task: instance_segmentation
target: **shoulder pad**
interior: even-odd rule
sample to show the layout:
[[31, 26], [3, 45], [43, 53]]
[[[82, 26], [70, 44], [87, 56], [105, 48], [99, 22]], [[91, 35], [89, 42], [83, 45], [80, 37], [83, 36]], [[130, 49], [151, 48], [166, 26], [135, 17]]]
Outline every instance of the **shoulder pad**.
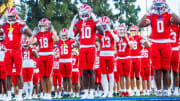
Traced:
[[6, 23], [5, 24], [4, 22], [3, 27], [6, 27]]
[[40, 35], [38, 34], [40, 33], [36, 33], [36, 36]]

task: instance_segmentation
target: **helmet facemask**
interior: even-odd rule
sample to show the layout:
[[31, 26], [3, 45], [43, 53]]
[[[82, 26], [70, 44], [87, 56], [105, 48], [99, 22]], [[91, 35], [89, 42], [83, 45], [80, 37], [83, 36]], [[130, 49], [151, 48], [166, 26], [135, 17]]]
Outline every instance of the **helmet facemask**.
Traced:
[[127, 31], [126, 30], [126, 29], [121, 28], [116, 31], [118, 31], [118, 35], [121, 37], [124, 37]]
[[81, 18], [83, 21], [87, 21], [85, 20], [89, 19], [89, 11], [87, 10], [80, 10], [79, 13], [80, 20]]

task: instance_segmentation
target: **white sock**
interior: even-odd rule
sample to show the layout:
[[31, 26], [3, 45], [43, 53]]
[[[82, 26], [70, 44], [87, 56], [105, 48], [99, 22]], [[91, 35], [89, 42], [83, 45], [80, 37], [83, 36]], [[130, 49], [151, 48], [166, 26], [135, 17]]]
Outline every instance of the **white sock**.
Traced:
[[127, 90], [125, 91], [129, 93], [129, 89], [125, 89]]
[[143, 90], [143, 94], [147, 93], [146, 92], [146, 90]]
[[149, 94], [150, 90], [147, 90], [147, 94]]
[[123, 89], [121, 89], [121, 92], [125, 92], [125, 90]]
[[110, 82], [110, 93], [113, 93], [114, 81], [114, 73], [110, 73], [112, 74], [109, 74]]
[[55, 94], [56, 97], [58, 95], [56, 91]]
[[88, 89], [85, 89], [84, 92], [85, 95], [88, 95]]
[[179, 92], [178, 91], [178, 88], [180, 87], [175, 87], [175, 91]]
[[137, 88], [137, 93], [141, 94], [140, 93], [140, 90], [138, 89]]
[[171, 91], [171, 89], [172, 88], [168, 87], [168, 91]]
[[21, 98], [22, 96], [23, 90], [21, 89], [19, 89], [19, 94], [18, 94]]
[[93, 95], [94, 93], [94, 89], [90, 89], [90, 95]]
[[61, 95], [61, 91], [59, 91], [59, 95]]
[[32, 94], [33, 88], [33, 82], [31, 80], [29, 83], [29, 91], [30, 89], [29, 96], [33, 95]]
[[103, 89], [105, 94], [107, 94], [108, 90], [108, 84], [107, 75], [106, 74], [102, 74], [102, 83]]
[[11, 98], [11, 91], [7, 91], [8, 98], [10, 96]]
[[102, 90], [101, 91], [100, 89], [99, 94], [102, 95]]
[[48, 97], [51, 97], [51, 93], [48, 93]]
[[28, 87], [29, 89], [28, 84], [27, 82], [24, 82], [24, 88], [23, 88], [26, 94], [27, 97], [28, 94]]
[[68, 94], [65, 90], [64, 94], [67, 95]]

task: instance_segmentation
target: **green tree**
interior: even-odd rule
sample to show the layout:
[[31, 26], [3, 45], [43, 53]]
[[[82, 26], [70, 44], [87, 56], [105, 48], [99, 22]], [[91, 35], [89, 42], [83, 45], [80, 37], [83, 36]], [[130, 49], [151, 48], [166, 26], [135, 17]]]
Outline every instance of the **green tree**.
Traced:
[[118, 19], [119, 23], [124, 23], [126, 24], [128, 28], [133, 25], [137, 25], [139, 21], [138, 20], [138, 12], [140, 11], [140, 7], [138, 5], [136, 8], [135, 4], [136, 0], [113, 0], [115, 3], [114, 2], [115, 8], [116, 9], [120, 11], [117, 15], [119, 17]]
[[71, 0], [21, 0], [22, 5], [26, 4], [27, 6], [27, 10], [26, 14], [27, 16], [26, 21], [29, 27], [32, 29], [38, 25], [38, 21], [42, 18], [48, 18], [52, 23], [52, 24], [57, 31], [58, 32], [64, 27], [68, 28], [69, 27], [74, 14], [75, 14], [77, 9], [75, 5], [71, 3]]
[[[112, 24], [116, 19], [117, 21], [117, 19], [116, 15], [113, 15], [113, 12], [111, 8], [109, 2], [108, 4], [108, 0], [80, 0], [80, 3], [85, 4], [87, 4], [92, 7], [93, 11], [98, 17], [107, 16], [111, 19], [112, 19]], [[76, 3], [78, 0], [75, 0]]]

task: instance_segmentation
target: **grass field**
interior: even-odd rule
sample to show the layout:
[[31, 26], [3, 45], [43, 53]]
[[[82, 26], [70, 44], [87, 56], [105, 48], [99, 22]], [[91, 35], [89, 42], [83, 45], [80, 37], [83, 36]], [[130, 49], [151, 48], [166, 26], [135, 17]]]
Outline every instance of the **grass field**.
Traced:
[[[133, 101], [138, 100], [169, 100], [180, 101], [180, 97], [173, 97], [175, 96], [167, 97], [163, 97], [149, 96], [138, 96], [140, 97], [135, 96], [125, 97], [120, 97], [116, 96], [112, 98], [103, 98], [97, 97], [94, 99], [87, 99], [73, 98], [59, 99], [51, 99], [56, 101], [60, 100], [67, 101], [87, 101], [91, 100], [96, 101], [113, 101], [126, 100], [131, 100], [131, 101], [135, 100]], [[39, 101], [37, 100], [42, 101], [44, 100], [37, 99], [33, 99], [35, 101]], [[33, 101], [31, 100], [25, 100], [28, 101]]]

